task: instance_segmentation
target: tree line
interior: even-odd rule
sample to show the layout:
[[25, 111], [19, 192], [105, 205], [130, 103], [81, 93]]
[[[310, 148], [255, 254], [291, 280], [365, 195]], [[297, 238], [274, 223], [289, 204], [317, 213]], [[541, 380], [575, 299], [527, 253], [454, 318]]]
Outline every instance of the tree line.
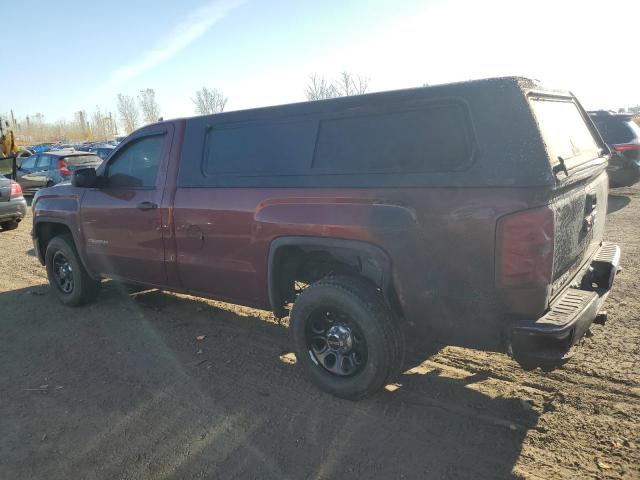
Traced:
[[[119, 134], [126, 135], [140, 127], [161, 120], [161, 108], [156, 98], [155, 89], [147, 88], [139, 91], [136, 96], [120, 93], [116, 94], [116, 104], [115, 113], [96, 106], [94, 111], [89, 115], [85, 109], [75, 112], [71, 120], [63, 119], [53, 122], [46, 121], [43, 114], [39, 113], [28, 115], [19, 120], [14, 114], [13, 110], [1, 117], [16, 132], [16, 136], [24, 143], [31, 143], [61, 141], [71, 142], [90, 141], [109, 141]], [[219, 113], [223, 111], [229, 99], [215, 88], [203, 87], [195, 92], [195, 96], [191, 99], [194, 106], [194, 113], [201, 115]]]
[[[64, 119], [53, 122], [47, 122], [41, 113], [26, 116], [19, 121], [12, 110], [9, 115], [3, 115], [3, 121], [8, 121], [21, 142], [29, 144], [46, 141], [65, 141], [69, 142], [92, 141], [106, 141], [112, 139], [119, 134], [125, 135], [142, 126], [161, 120], [162, 111], [153, 88], [146, 88], [139, 91], [137, 95], [118, 93], [116, 97], [116, 107], [115, 112], [96, 106], [94, 111], [89, 114], [84, 110], [77, 111], [71, 120]], [[304, 91], [305, 98], [310, 101], [362, 94], [369, 90], [369, 78], [343, 71], [333, 80], [317, 74], [311, 75]], [[206, 115], [224, 112], [228, 99], [219, 89], [204, 86], [191, 97], [195, 115]]]

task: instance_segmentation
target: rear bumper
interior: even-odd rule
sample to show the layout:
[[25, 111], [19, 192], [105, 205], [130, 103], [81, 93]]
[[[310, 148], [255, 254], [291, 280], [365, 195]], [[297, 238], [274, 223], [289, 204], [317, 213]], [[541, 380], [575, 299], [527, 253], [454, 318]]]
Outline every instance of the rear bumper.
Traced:
[[27, 204], [25, 199], [18, 197], [10, 200], [6, 202], [0, 202], [0, 221], [20, 220], [26, 216], [27, 210]]
[[553, 368], [566, 362], [572, 355], [572, 348], [588, 330], [596, 318], [603, 303], [610, 291], [619, 268], [621, 248], [613, 244], [603, 244], [591, 260], [591, 264], [581, 278], [574, 279], [572, 286], [554, 300], [546, 314], [541, 318], [530, 321], [520, 321], [512, 325], [509, 332], [509, 352], [524, 368]]

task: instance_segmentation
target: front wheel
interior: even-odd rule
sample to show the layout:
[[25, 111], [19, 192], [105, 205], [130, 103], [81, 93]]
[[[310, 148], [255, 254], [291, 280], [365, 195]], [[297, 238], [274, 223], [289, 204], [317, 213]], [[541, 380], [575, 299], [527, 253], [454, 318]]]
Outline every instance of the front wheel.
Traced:
[[354, 400], [368, 396], [394, 380], [401, 370], [404, 359], [404, 335], [397, 317], [387, 305], [379, 291], [372, 284], [361, 278], [345, 276], [330, 276], [308, 287], [299, 295], [292, 309], [290, 325], [297, 359], [315, 384], [325, 391], [339, 397]]
[[48, 278], [52, 291], [63, 304], [71, 306], [77, 306], [89, 303], [96, 298], [99, 288], [100, 282], [91, 278], [80, 261], [71, 236], [67, 235], [61, 235], [53, 238], [47, 245], [45, 256], [45, 262]]

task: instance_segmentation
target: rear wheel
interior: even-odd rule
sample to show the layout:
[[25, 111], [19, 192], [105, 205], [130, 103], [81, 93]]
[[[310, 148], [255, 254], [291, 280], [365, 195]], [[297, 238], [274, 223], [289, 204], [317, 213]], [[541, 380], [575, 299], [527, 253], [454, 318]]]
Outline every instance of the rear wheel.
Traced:
[[291, 328], [297, 359], [314, 383], [324, 390], [339, 397], [355, 400], [370, 395], [394, 380], [401, 370], [404, 358], [404, 336], [397, 317], [386, 304], [381, 294], [372, 284], [360, 278], [345, 276], [332, 276], [307, 287], [299, 296], [294, 304], [291, 316]]
[[0, 227], [4, 230], [13, 230], [17, 228], [19, 224], [20, 223], [16, 220], [10, 220], [12, 221], [8, 221], [0, 223]]
[[46, 188], [48, 188], [53, 186], [56, 184], [53, 181], [49, 180], [46, 184]]
[[47, 245], [45, 256], [45, 263], [48, 277], [52, 290], [56, 296], [64, 305], [77, 306], [91, 302], [96, 298], [99, 288], [100, 282], [91, 278], [82, 265], [70, 235], [61, 235], [53, 238]]

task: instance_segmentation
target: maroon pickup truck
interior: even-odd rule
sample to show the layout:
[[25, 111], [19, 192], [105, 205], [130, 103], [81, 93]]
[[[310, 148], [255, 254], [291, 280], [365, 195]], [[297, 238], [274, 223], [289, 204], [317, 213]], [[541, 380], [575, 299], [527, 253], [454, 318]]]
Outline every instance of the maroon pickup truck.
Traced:
[[523, 78], [500, 78], [264, 108], [167, 121], [141, 128], [123, 141], [101, 167], [75, 171], [72, 183], [43, 190], [34, 199], [33, 240], [38, 257], [45, 266], [53, 291], [63, 303], [74, 306], [95, 300], [102, 277], [216, 299], [272, 311], [278, 317], [290, 316], [292, 340], [298, 362], [320, 388], [347, 399], [362, 398], [392, 381], [403, 367], [405, 337], [506, 352], [527, 368], [552, 368], [565, 362], [598, 314], [619, 268], [620, 248], [603, 242], [608, 190], [607, 165], [609, 151], [585, 111], [571, 93], [545, 89]]

